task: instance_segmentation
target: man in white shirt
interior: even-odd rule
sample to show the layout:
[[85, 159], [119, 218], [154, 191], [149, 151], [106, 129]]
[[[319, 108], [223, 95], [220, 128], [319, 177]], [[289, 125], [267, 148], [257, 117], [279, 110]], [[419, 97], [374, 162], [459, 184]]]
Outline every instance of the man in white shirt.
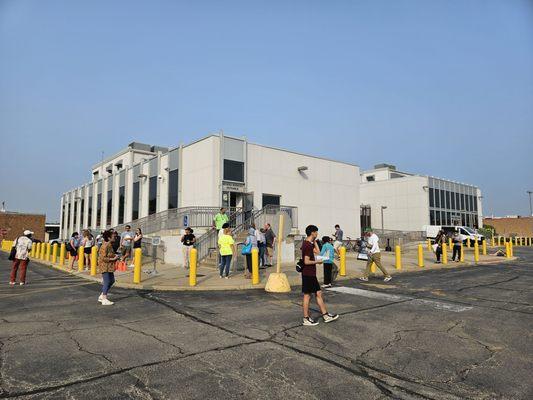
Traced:
[[20, 266], [20, 285], [24, 285], [26, 280], [26, 270], [29, 259], [28, 257], [33, 243], [32, 239], [33, 231], [25, 230], [22, 236], [18, 237], [15, 242], [13, 247], [14, 247], [16, 251], [12, 266], [10, 278], [10, 285], [15, 285], [17, 276], [17, 272]]
[[371, 228], [365, 229], [365, 234], [368, 238], [367, 237], [368, 258], [365, 272], [363, 276], [358, 279], [366, 282], [370, 273], [371, 269], [372, 263], [375, 263], [377, 267], [381, 270], [385, 277], [384, 282], [389, 282], [392, 278], [390, 275], [382, 265], [381, 262], [381, 255], [379, 245], [379, 239], [377, 235], [373, 232]]

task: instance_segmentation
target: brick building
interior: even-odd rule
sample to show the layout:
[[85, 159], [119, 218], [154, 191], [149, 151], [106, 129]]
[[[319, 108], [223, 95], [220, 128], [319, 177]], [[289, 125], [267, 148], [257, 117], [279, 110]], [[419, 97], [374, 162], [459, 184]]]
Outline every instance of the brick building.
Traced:
[[24, 230], [30, 230], [34, 232], [34, 238], [39, 240], [44, 241], [45, 237], [45, 224], [46, 216], [43, 214], [32, 214], [12, 212], [0, 212], [0, 240], [14, 240], [23, 233]]
[[533, 237], [533, 217], [502, 217], [484, 218], [483, 221], [484, 225], [489, 225], [494, 227], [498, 235], [507, 236]]

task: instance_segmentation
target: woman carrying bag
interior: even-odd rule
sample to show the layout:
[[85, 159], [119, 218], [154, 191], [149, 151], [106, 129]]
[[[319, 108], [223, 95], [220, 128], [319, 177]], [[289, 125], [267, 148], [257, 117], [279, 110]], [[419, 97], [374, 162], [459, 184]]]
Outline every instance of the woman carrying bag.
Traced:
[[103, 305], [111, 305], [115, 304], [107, 298], [108, 293], [110, 289], [115, 282], [114, 274], [115, 268], [115, 262], [120, 258], [115, 252], [113, 248], [113, 240], [116, 240], [116, 236], [110, 231], [105, 231], [103, 234], [103, 243], [99, 250], [97, 268], [98, 272], [102, 274], [103, 282], [102, 291], [97, 300]]
[[252, 272], [252, 249], [257, 249], [258, 247], [257, 239], [255, 233], [255, 228], [249, 228], [248, 235], [245, 242], [241, 253], [246, 256], [246, 260], [247, 268], [244, 275], [246, 279], [250, 279]]

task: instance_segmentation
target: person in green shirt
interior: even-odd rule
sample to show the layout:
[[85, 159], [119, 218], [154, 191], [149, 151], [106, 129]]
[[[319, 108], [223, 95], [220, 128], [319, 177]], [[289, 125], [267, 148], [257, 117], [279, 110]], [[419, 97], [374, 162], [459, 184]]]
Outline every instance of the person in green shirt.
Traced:
[[228, 222], [229, 218], [224, 207], [221, 207], [219, 214], [218, 212], [214, 218], [213, 225], [216, 230], [219, 231], [222, 229], [223, 224]]
[[229, 277], [229, 272], [231, 264], [233, 254], [237, 253], [236, 252], [236, 248], [234, 240], [231, 234], [231, 229], [227, 226], [224, 230], [222, 235], [220, 235], [218, 239], [219, 251], [221, 258], [219, 266], [220, 272], [220, 278], [225, 277], [227, 280]]

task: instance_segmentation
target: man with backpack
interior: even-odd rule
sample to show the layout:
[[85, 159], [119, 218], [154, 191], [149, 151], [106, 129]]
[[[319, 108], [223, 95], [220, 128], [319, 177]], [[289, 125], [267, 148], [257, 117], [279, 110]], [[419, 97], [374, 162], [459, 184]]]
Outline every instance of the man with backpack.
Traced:
[[303, 326], [316, 326], [319, 322], [309, 316], [309, 306], [312, 294], [315, 294], [317, 303], [320, 309], [324, 322], [327, 323], [334, 321], [340, 316], [327, 312], [326, 306], [322, 296], [322, 291], [316, 275], [316, 266], [324, 261], [315, 261], [315, 254], [319, 254], [320, 251], [316, 242], [318, 235], [318, 229], [315, 225], [310, 225], [305, 228], [307, 237], [302, 244], [302, 271], [301, 269], [302, 279], [303, 307]]
[[20, 266], [20, 281], [19, 285], [25, 285], [26, 281], [26, 271], [29, 259], [28, 255], [32, 247], [32, 238], [33, 232], [26, 230], [23, 232], [23, 236], [17, 238], [13, 247], [10, 254], [9, 259], [13, 261], [11, 273], [10, 278], [10, 285], [13, 286], [16, 284], [17, 272]]

